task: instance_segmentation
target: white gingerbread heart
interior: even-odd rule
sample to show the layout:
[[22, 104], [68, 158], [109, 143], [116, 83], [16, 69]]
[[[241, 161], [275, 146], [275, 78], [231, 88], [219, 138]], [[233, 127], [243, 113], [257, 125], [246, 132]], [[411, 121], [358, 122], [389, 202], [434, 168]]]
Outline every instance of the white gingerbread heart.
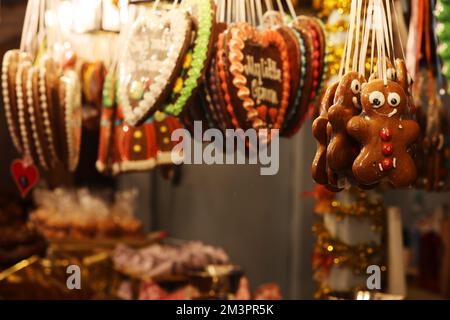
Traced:
[[170, 11], [161, 13], [153, 12], [136, 20], [131, 27], [124, 44], [124, 49], [119, 66], [120, 70], [119, 89], [119, 97], [123, 112], [125, 121], [132, 126], [138, 126], [154, 113], [165, 99], [169, 92], [169, 88], [175, 80], [182, 66], [180, 62], [189, 44], [191, 31], [191, 18], [185, 10], [175, 9]]

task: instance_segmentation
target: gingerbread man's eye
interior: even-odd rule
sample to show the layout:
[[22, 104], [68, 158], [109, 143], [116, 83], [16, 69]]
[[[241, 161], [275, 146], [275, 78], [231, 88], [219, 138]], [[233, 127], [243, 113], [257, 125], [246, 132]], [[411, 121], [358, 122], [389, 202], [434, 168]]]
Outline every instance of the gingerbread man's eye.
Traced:
[[369, 97], [369, 102], [372, 104], [373, 108], [379, 108], [383, 106], [385, 102], [385, 98], [382, 92], [378, 91], [375, 91], [371, 93]]
[[399, 94], [394, 92], [395, 93], [390, 93], [388, 96], [388, 104], [393, 107], [396, 107], [400, 104], [401, 100], [400, 96]]
[[361, 85], [359, 81], [355, 79], [355, 80], [352, 81], [351, 85], [351, 89], [354, 94], [358, 94], [361, 90]]

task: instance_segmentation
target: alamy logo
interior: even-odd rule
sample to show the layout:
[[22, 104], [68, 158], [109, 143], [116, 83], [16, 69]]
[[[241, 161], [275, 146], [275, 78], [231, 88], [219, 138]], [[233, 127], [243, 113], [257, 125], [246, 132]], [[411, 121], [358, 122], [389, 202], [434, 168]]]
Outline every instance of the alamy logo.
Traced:
[[[245, 131], [241, 129], [227, 129], [224, 133], [217, 129], [209, 129], [203, 132], [203, 127], [201, 121], [194, 121], [194, 137], [192, 137], [190, 132], [186, 129], [178, 129], [173, 132], [171, 136], [171, 141], [177, 143], [173, 149], [171, 155], [171, 159], [174, 164], [204, 164], [211, 165], [215, 164], [222, 165], [242, 164], [261, 165], [260, 172], [261, 175], [274, 175], [278, 173], [279, 169], [279, 130], [275, 129], [270, 130], [264, 129], [257, 130], [253, 129], [249, 129]], [[205, 141], [209, 144], [204, 146]], [[270, 134], [270, 143], [268, 143], [269, 139]]]
[[66, 272], [66, 273], [71, 275], [67, 278], [66, 285], [69, 290], [75, 290], [73, 289], [81, 290], [81, 270], [79, 266], [75, 265], [71, 265], [67, 267]]
[[381, 288], [381, 269], [379, 266], [375, 265], [370, 265], [369, 267], [368, 265], [366, 272], [369, 276], [366, 282], [367, 288], [370, 290], [380, 290]]

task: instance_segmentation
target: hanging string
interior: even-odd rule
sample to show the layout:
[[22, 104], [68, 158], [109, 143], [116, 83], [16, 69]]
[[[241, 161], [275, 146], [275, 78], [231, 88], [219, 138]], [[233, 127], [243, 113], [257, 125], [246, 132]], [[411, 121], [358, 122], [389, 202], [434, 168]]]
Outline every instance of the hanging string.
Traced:
[[[397, 25], [397, 30], [399, 29], [398, 26], [398, 18], [397, 13], [396, 6], [394, 2], [394, 0], [392, 0], [394, 15], [394, 20], [396, 21]], [[405, 54], [402, 39], [399, 39], [401, 49], [402, 59], [405, 60]]]
[[263, 23], [263, 15], [262, 4], [262, 0], [258, 0], [256, 3], [257, 13], [259, 21], [259, 23], [257, 24], [262, 25]]
[[227, 10], [226, 13], [226, 23], [229, 24], [231, 23], [231, 9], [232, 1], [229, 6], [228, 4], [226, 7]]
[[252, 18], [253, 25], [256, 26], [257, 24], [256, 18], [255, 5], [255, 1], [251, 0], [248, 1], [250, 5], [250, 10]]
[[370, 35], [370, 27], [372, 15], [368, 16], [368, 12], [370, 8], [366, 6], [367, 1], [363, 1], [365, 2], [364, 8], [362, 34], [362, 42], [359, 59], [358, 64], [358, 72], [363, 75], [365, 75], [365, 65], [368, 48], [368, 44]]
[[265, 0], [266, 6], [266, 11], [272, 11], [273, 9], [272, 3], [268, 0]]
[[338, 79], [341, 79], [343, 75], [345, 62], [345, 54], [347, 50], [349, 35], [348, 33], [347, 33], [342, 56], [339, 70]]
[[[394, 43], [393, 32], [393, 27], [391, 10], [389, 0], [386, 0], [386, 5], [388, 24], [390, 39], [390, 43], [392, 48], [393, 58], [394, 61], [397, 56], [396, 55]], [[400, 41], [401, 43], [401, 38]]]
[[353, 54], [352, 71], [357, 71], [357, 60], [359, 57], [360, 42], [359, 41], [360, 36], [361, 22], [362, 0], [358, 0], [357, 6], [356, 19], [356, 28], [355, 30], [356, 34], [355, 45], [355, 49]]
[[345, 67], [345, 73], [348, 73], [350, 69], [350, 65], [351, 55], [353, 48], [353, 40], [355, 29], [356, 9], [356, 1], [352, 1], [351, 7], [350, 18], [350, 24], [348, 41], [347, 46], [346, 62]]
[[374, 67], [375, 49], [376, 49], [375, 45], [375, 41], [376, 37], [375, 32], [376, 30], [373, 25], [374, 21], [374, 15], [375, 13], [374, 8], [372, 3], [372, 24], [371, 26], [372, 30], [372, 34], [371, 53], [371, 61], [370, 74], [371, 76], [374, 71]]
[[381, 8], [380, 15], [381, 13], [381, 25], [383, 29], [383, 37], [384, 47], [387, 52], [387, 56], [386, 57], [387, 59], [392, 61], [392, 58], [394, 54], [392, 48], [392, 56], [391, 53], [391, 43], [393, 48], [393, 43], [391, 37], [389, 33], [388, 21], [387, 20], [386, 10], [389, 10], [389, 8], [385, 8], [383, 1], [384, 0], [379, 0], [379, 4]]
[[280, 13], [281, 13], [283, 18], [285, 17], [285, 12], [283, 6], [281, 2], [281, 0], [277, 0], [277, 5], [279, 9]]
[[36, 12], [36, 8], [39, 4], [39, 0], [29, 0], [27, 6], [25, 15], [20, 44], [20, 50], [23, 52], [31, 52], [30, 37], [34, 34], [35, 36], [38, 28], [38, 20], [36, 19], [36, 15], [33, 15], [33, 12]]
[[226, 9], [225, 7], [226, 3], [225, 0], [220, 0], [221, 6], [220, 18], [220, 22], [226, 23], [225, 22]]
[[297, 15], [295, 9], [291, 0], [287, 0], [286, 2], [289, 10], [293, 20], [294, 19], [298, 16]]

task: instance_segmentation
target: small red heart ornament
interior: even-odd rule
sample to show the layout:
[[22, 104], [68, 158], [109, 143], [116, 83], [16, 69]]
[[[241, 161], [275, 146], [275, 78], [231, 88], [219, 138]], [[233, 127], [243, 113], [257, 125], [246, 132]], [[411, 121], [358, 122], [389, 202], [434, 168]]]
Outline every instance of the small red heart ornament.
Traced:
[[39, 172], [35, 165], [21, 159], [17, 159], [12, 162], [10, 170], [14, 180], [20, 192], [22, 197], [25, 198], [31, 190], [37, 183], [39, 179]]

